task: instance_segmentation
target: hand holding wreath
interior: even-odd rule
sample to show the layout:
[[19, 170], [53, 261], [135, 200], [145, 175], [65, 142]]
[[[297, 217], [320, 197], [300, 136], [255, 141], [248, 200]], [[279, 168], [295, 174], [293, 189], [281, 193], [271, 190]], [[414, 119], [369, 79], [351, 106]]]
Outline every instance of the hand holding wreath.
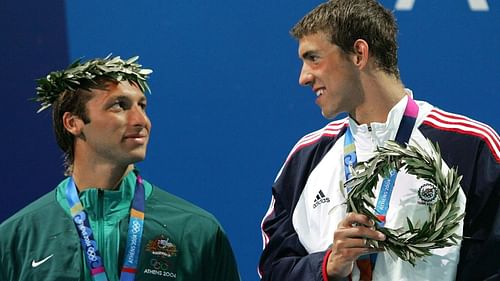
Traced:
[[398, 257], [415, 265], [416, 259], [431, 255], [430, 250], [449, 246], [456, 245], [461, 238], [455, 232], [463, 216], [457, 203], [460, 187], [460, 181], [462, 177], [458, 175], [456, 170], [452, 168], [446, 174], [442, 172], [442, 160], [438, 146], [429, 141], [431, 152], [426, 152], [422, 147], [409, 145], [405, 147], [393, 141], [388, 141], [384, 146], [377, 149], [375, 156], [366, 162], [358, 163], [354, 169], [353, 177], [344, 185], [350, 190], [347, 201], [347, 211], [363, 214], [374, 221], [381, 222], [374, 213], [373, 197], [374, 199], [373, 187], [377, 184], [379, 177], [387, 177], [391, 171], [405, 169], [407, 173], [427, 181], [435, 186], [438, 191], [438, 199], [436, 203], [429, 206], [429, 219], [421, 224], [416, 224], [407, 217], [407, 229], [391, 229], [376, 225], [376, 229], [386, 235], [385, 241], [367, 240], [373, 248], [385, 248], [390, 254], [394, 254]]

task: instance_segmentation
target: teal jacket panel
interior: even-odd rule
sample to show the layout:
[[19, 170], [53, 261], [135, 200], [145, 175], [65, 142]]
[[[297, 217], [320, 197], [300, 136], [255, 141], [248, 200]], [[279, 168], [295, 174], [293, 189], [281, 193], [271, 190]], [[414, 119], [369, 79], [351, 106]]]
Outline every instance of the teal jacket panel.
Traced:
[[[136, 280], [188, 280], [239, 281], [240, 279], [235, 259], [229, 242], [220, 224], [211, 214], [192, 204], [147, 183], [152, 188], [147, 188], [144, 231], [141, 243], [141, 251]], [[64, 203], [57, 200], [60, 195], [54, 190], [23, 209], [0, 225], [0, 280], [46, 281], [55, 280], [91, 280], [83, 257], [79, 238], [67, 207], [63, 208]], [[128, 212], [124, 213], [117, 208], [118, 204], [110, 203], [111, 208], [103, 208], [110, 213], [92, 219], [91, 224], [95, 232], [110, 232], [110, 236], [104, 236], [104, 241], [98, 241], [99, 245], [105, 245], [101, 251], [102, 256], [111, 262], [105, 262], [109, 280], [117, 280], [123, 262], [128, 225]], [[115, 231], [98, 229], [106, 224], [97, 220], [108, 217], [114, 210], [120, 218], [117, 222]], [[88, 213], [95, 212], [93, 203], [88, 206]], [[87, 198], [83, 197], [82, 202], [85, 206]]]
[[55, 191], [52, 191], [26, 207], [0, 225], [0, 280], [4, 281], [25, 280], [52, 280], [56, 281], [71, 280], [81, 280], [82, 265], [80, 241], [71, 217], [64, 212], [56, 200]]

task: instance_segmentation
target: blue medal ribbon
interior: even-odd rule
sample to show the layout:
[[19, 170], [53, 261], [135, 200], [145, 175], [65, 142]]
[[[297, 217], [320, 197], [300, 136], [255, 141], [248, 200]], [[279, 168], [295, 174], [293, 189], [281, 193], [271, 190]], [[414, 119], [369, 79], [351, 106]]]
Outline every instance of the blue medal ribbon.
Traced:
[[[397, 132], [395, 141], [405, 146], [409, 141], [418, 113], [418, 106], [412, 98], [408, 96], [407, 104]], [[375, 210], [377, 215], [382, 222], [382, 227], [385, 222], [385, 217], [387, 213], [391, 196], [397, 175], [397, 172], [394, 170], [390, 172], [389, 177], [384, 178], [382, 184]], [[350, 128], [347, 128], [345, 135], [344, 146], [344, 169], [346, 182], [352, 178], [352, 167], [357, 164], [357, 159], [354, 139]]]
[[[381, 222], [377, 223], [381, 226], [384, 226], [386, 221], [386, 217], [389, 207], [391, 197], [397, 176], [397, 170], [391, 170], [389, 176], [383, 179], [375, 209], [375, 213]], [[405, 146], [409, 141], [419, 111], [418, 106], [412, 98], [409, 95], [406, 107], [396, 135], [395, 141]], [[357, 159], [354, 139], [350, 128], [347, 128], [345, 135], [344, 146], [344, 163], [345, 179], [347, 183], [352, 177], [352, 167], [357, 164]], [[376, 254], [372, 254], [370, 257], [374, 265], [376, 258]], [[347, 184], [347, 192], [351, 192]]]
[[[88, 217], [79, 198], [76, 186], [73, 177], [70, 177], [66, 188], [66, 197], [70, 207], [70, 211], [76, 228], [79, 235], [86, 262], [91, 272], [91, 276], [94, 281], [108, 281], [105, 270], [104, 263], [90, 225]], [[140, 253], [140, 247], [144, 225], [144, 217], [145, 195], [143, 181], [137, 170], [134, 170], [137, 180], [130, 215], [125, 256], [121, 272], [120, 281], [134, 281]]]

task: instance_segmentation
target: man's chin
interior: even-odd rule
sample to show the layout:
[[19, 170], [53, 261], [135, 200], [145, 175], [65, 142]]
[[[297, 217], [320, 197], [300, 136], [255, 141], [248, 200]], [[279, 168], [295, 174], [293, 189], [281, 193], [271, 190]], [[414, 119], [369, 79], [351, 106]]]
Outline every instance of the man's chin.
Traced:
[[142, 161], [146, 158], [146, 154], [145, 152], [143, 153], [135, 153], [131, 155], [130, 156], [127, 162], [129, 162], [131, 164], [135, 164]]
[[321, 112], [323, 117], [329, 120], [333, 120], [338, 114], [326, 112], [323, 111]]

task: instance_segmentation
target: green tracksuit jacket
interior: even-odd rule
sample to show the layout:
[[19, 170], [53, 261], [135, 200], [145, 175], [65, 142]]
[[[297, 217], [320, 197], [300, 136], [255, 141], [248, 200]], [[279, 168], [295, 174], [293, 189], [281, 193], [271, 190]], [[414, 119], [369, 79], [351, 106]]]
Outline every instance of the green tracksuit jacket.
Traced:
[[[146, 196], [144, 231], [142, 239], [140, 257], [136, 280], [235, 281], [240, 280], [235, 259], [226, 235], [217, 220], [209, 213], [144, 181]], [[91, 280], [80, 245], [80, 240], [70, 214], [65, 192], [68, 179], [64, 179], [55, 189], [23, 209], [0, 225], [0, 281], [14, 281]], [[100, 189], [89, 189], [80, 193], [80, 199], [86, 211], [103, 259], [109, 281], [118, 281], [124, 255], [128, 229], [129, 211], [135, 188], [136, 175], [131, 171], [122, 182], [118, 191], [104, 191]]]

